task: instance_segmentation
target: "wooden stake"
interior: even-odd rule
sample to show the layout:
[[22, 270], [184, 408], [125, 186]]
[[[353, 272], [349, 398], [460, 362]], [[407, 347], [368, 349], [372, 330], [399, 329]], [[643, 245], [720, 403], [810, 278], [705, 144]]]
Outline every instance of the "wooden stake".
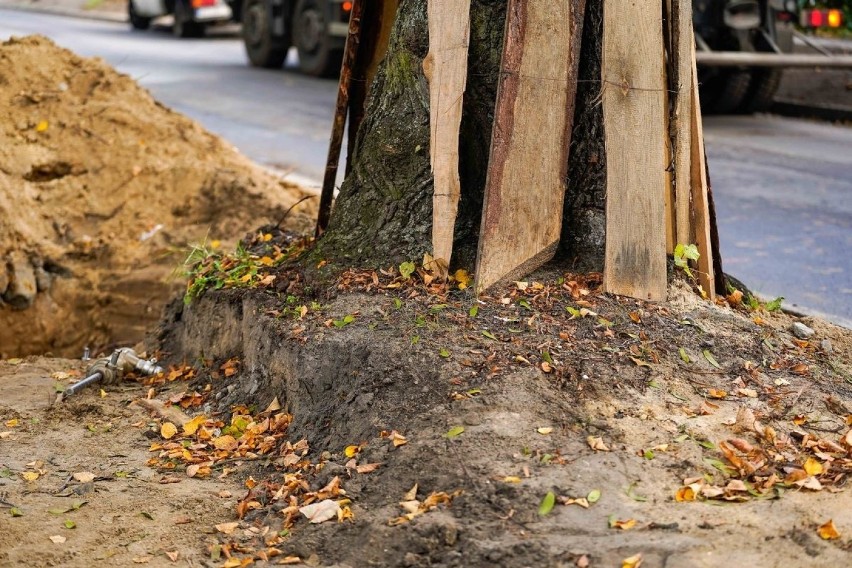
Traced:
[[318, 238], [327, 228], [330, 215], [334, 189], [338, 168], [348, 106], [351, 71], [357, 54], [360, 37], [361, 16], [363, 12], [364, 0], [354, 0], [350, 15], [349, 31], [346, 43], [340, 76], [338, 94], [325, 172], [320, 200], [317, 224], [315, 233]]
[[459, 159], [459, 132], [461, 120], [463, 96], [466, 84], [469, 38], [470, 0], [428, 0], [429, 52], [423, 63], [424, 71], [430, 86], [430, 157], [434, 180], [432, 237], [433, 253], [439, 275], [446, 277], [451, 259], [455, 224], [460, 196]]
[[703, 128], [698, 91], [697, 74], [695, 70], [695, 59], [693, 50], [692, 59], [692, 70], [691, 95], [692, 99], [691, 120], [691, 177], [693, 210], [692, 222], [695, 229], [695, 242], [700, 254], [698, 261], [698, 274], [699, 282], [712, 302], [715, 298], [714, 254], [711, 242], [710, 227], [710, 213], [708, 201], [708, 180], [706, 166], [706, 158], [704, 149]]
[[692, 157], [691, 148], [693, 81], [693, 64], [695, 51], [692, 21], [692, 0], [671, 0], [671, 26], [672, 34], [670, 60], [671, 85], [674, 92], [671, 126], [674, 153], [673, 158], [675, 190], [675, 244], [688, 244], [692, 243], [691, 163]]
[[662, 10], [658, 0], [604, 0], [603, 56], [602, 67], [603, 108], [607, 171], [606, 234], [604, 285], [608, 292], [656, 301], [665, 299], [667, 287], [665, 209], [667, 137], [665, 95], [666, 85], [664, 63]]
[[476, 291], [481, 293], [498, 282], [518, 278], [542, 265], [553, 257], [559, 243], [577, 82], [577, 70], [585, 4], [585, 0], [554, 2], [550, 0], [509, 0], [499, 83], [486, 185], [476, 272]]

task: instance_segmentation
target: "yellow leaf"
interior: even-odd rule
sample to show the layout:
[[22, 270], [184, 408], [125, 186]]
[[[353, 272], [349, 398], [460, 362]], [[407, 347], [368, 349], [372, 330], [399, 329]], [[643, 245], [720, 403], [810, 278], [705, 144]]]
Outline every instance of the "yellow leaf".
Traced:
[[19, 420], [16, 418], [6, 421], [5, 424], [6, 426], [11, 428], [16, 427], [19, 425]]
[[252, 278], [253, 276], [251, 272], [249, 272], [242, 276], [239, 280], [240, 282], [245, 283], [249, 282]]
[[271, 240], [272, 240], [273, 236], [269, 233], [265, 233], [262, 238], [263, 242], [267, 242]]
[[467, 271], [463, 269], [458, 269], [454, 274], [454, 278], [458, 285], [458, 287], [461, 291], [470, 286], [472, 279]]
[[162, 424], [160, 432], [162, 437], [165, 439], [171, 439], [177, 432], [177, 428], [172, 422], [166, 422]]
[[219, 240], [213, 240], [212, 242], [211, 240], [210, 246], [212, 249], [216, 249], [220, 248], [221, 244], [221, 241]]
[[521, 478], [516, 476], [507, 476], [503, 478], [503, 482], [508, 483], [519, 483], [521, 482]]
[[195, 434], [198, 430], [206, 421], [206, 417], [204, 415], [200, 415], [195, 417], [191, 420], [187, 422], [183, 425], [183, 431], [184, 435], [191, 436]]
[[38, 472], [34, 472], [29, 471], [25, 472], [22, 472], [22, 476], [25, 480], [29, 482], [33, 482], [37, 480], [40, 476]]
[[825, 523], [818, 527], [817, 531], [820, 537], [825, 540], [830, 540], [839, 539], [841, 536], [839, 532], [836, 528], [832, 520], [830, 519]]
[[540, 427], [536, 429], [538, 433], [543, 435], [547, 435], [553, 432], [553, 427]]
[[637, 554], [622, 560], [622, 568], [639, 568], [642, 564], [642, 553]]
[[236, 568], [241, 567], [242, 563], [240, 559], [236, 557], [230, 557], [222, 566], [222, 568]]
[[809, 457], [802, 466], [810, 476], [815, 476], [823, 473], [824, 469], [821, 463], [812, 457]]
[[618, 528], [624, 530], [628, 530], [634, 527], [638, 522], [634, 519], [630, 519], [626, 520], [613, 520], [610, 524], [610, 528]]
[[100, 389], [99, 394], [100, 398], [104, 398], [107, 396], [107, 392], [103, 389]]
[[265, 266], [270, 266], [273, 264], [273, 260], [271, 257], [267, 256], [263, 256], [263, 257], [259, 259], [259, 263]]
[[679, 488], [675, 496], [676, 501], [681, 502], [694, 501], [696, 497], [695, 489], [690, 485]]
[[356, 445], [349, 445], [344, 449], [344, 453], [347, 458], [351, 458], [355, 456], [360, 450], [360, 447]]
[[724, 399], [727, 395], [727, 391], [721, 390], [710, 388], [712, 389], [708, 389], [707, 393], [710, 398], [719, 399]]
[[43, 120], [37, 124], [36, 129], [37, 132], [44, 132], [48, 129], [49, 125], [47, 121]]

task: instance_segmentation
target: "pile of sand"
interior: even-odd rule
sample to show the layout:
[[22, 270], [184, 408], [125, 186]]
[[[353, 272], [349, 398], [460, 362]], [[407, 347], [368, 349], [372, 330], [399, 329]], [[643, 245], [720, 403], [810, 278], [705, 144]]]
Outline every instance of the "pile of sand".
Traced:
[[[84, 345], [101, 346], [140, 339], [148, 325], [159, 318], [161, 307], [183, 283], [169, 276], [181, 262], [189, 243], [240, 236], [265, 222], [276, 220], [305, 193], [250, 162], [232, 147], [188, 119], [160, 105], [130, 78], [118, 73], [99, 59], [83, 59], [39, 36], [12, 39], [0, 45], [0, 155], [0, 357], [45, 352], [76, 355]], [[286, 222], [304, 229], [314, 200], [307, 201]]]

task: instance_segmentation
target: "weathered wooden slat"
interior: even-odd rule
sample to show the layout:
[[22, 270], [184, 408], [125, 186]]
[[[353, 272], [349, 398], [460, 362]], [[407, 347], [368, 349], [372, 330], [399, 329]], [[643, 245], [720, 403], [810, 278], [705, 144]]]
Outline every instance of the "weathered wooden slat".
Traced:
[[695, 70], [695, 54], [694, 49], [691, 56], [692, 75], [691, 90], [692, 103], [691, 108], [691, 159], [692, 219], [695, 242], [700, 254], [698, 261], [698, 274], [699, 282], [711, 301], [715, 298], [714, 253], [711, 241], [711, 229], [710, 210], [708, 202], [708, 179], [706, 167], [706, 157], [704, 149], [703, 128], [698, 92], [697, 74]]
[[499, 282], [520, 277], [551, 259], [556, 250], [560, 236], [567, 169], [577, 83], [577, 69], [585, 0], [554, 2], [550, 0], [509, 0], [507, 18], [485, 196], [476, 270], [476, 289], [479, 294]]
[[665, 95], [666, 84], [664, 64], [662, 10], [659, 0], [605, 0], [602, 73], [603, 107], [607, 172], [606, 235], [604, 285], [608, 292], [654, 301], [666, 299], [666, 256], [665, 209], [667, 137]]
[[671, 15], [671, 25], [670, 84], [674, 93], [671, 120], [671, 129], [673, 144], [673, 157], [675, 192], [675, 218], [676, 222], [675, 239], [677, 243], [689, 244], [693, 234], [691, 192], [691, 153], [693, 61], [695, 52], [692, 19], [692, 0], [672, 0]]
[[445, 274], [451, 260], [454, 231], [460, 195], [459, 156], [459, 134], [462, 112], [463, 95], [466, 83], [469, 38], [470, 0], [429, 0], [428, 5], [429, 51], [423, 65], [430, 87], [430, 155], [434, 181], [432, 239], [433, 253], [439, 273]]

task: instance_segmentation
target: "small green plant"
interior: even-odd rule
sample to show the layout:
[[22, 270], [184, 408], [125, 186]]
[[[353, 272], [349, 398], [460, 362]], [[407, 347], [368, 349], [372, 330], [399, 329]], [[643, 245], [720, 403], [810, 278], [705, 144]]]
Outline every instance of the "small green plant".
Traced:
[[673, 255], [675, 266], [684, 270], [684, 271], [690, 278], [694, 277], [689, 265], [689, 261], [697, 261], [700, 256], [697, 246], [694, 244], [684, 244], [680, 243], [676, 245]]

